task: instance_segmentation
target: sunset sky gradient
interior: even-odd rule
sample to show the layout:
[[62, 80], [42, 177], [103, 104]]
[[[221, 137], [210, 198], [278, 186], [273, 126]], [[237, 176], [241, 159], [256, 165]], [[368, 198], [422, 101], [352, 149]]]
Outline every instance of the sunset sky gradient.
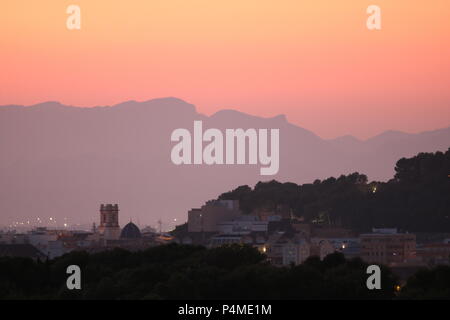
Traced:
[[[289, 121], [312, 131], [326, 139], [348, 134], [364, 139], [390, 129], [415, 132], [450, 126], [450, 0], [413, 1], [399, 0], [318, 0], [310, 1], [288, 0], [135, 0], [123, 1], [89, 0], [43, 0], [37, 1], [7, 0], [0, 3], [0, 105], [11, 104], [29, 105], [50, 100], [77, 106], [110, 105], [128, 100], [147, 100], [159, 97], [174, 96], [196, 105], [200, 113], [211, 114], [220, 109], [230, 108], [261, 116], [286, 115]], [[373, 3], [382, 8], [382, 31], [369, 31], [366, 27], [366, 9]], [[71, 31], [66, 28], [66, 9], [71, 3], [81, 6], [81, 30]]]

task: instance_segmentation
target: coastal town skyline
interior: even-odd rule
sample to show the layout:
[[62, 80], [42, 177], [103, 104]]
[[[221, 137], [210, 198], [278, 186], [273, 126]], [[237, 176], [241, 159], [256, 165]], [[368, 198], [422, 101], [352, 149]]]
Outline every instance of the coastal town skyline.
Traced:
[[[309, 314], [302, 306], [310, 306], [313, 315], [327, 308], [335, 316], [345, 300], [450, 300], [450, 1], [370, 0], [213, 0], [142, 0], [120, 1], [98, 0], [6, 0], [0, 6], [0, 299], [25, 301], [88, 300], [118, 301], [113, 308], [97, 308], [104, 319], [106, 309], [118, 313], [120, 301], [139, 300], [145, 314], [184, 319], [218, 319]], [[333, 301], [340, 305], [336, 308], [317, 307]], [[71, 303], [75, 312], [91, 314]], [[12, 302], [13, 314], [21, 307]]]

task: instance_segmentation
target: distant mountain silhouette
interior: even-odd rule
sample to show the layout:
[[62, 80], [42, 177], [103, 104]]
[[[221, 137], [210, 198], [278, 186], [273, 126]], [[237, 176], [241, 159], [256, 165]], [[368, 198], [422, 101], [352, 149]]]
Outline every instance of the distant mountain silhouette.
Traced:
[[[106, 202], [119, 203], [122, 223], [131, 217], [146, 223], [154, 223], [160, 218], [166, 221], [173, 219], [184, 220], [188, 209], [200, 205], [205, 201], [242, 184], [254, 185], [257, 181], [273, 179], [302, 183], [356, 171], [367, 174], [371, 180], [386, 180], [392, 178], [396, 161], [402, 157], [409, 157], [421, 152], [431, 152], [447, 149], [450, 145], [450, 128], [416, 134], [388, 131], [365, 141], [348, 136], [326, 141], [309, 131], [289, 123], [284, 115], [268, 118], [263, 118], [231, 110], [222, 110], [208, 117], [197, 112], [194, 106], [176, 98], [163, 98], [143, 102], [129, 101], [110, 107], [77, 108], [63, 105], [57, 102], [48, 102], [30, 106], [0, 106], [0, 223], [40, 216], [64, 218], [77, 221], [98, 222], [98, 205]], [[194, 120], [202, 120], [204, 128], [280, 128], [280, 170], [276, 176], [259, 176], [259, 166], [205, 166], [175, 166], [170, 159], [170, 152], [174, 144], [170, 140], [171, 132], [178, 127], [192, 129]]]

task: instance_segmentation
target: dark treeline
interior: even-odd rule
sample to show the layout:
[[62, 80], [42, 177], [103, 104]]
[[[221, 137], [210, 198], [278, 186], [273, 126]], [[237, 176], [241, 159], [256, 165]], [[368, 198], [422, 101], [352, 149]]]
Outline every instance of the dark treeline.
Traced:
[[232, 191], [220, 195], [218, 199], [238, 199], [244, 212], [249, 213], [255, 209], [262, 208], [274, 209], [279, 204], [290, 206], [295, 216], [304, 218], [306, 222], [337, 225], [354, 229], [358, 231], [367, 231], [374, 227], [397, 227], [404, 230], [415, 232], [450, 232], [450, 149], [445, 152], [427, 153], [421, 153], [414, 157], [400, 159], [395, 166], [395, 177], [387, 182], [368, 182], [367, 176], [357, 173], [324, 180], [317, 180], [310, 184], [298, 185], [294, 183], [282, 183], [275, 181], [257, 183], [253, 189], [246, 185], [239, 187]]
[[[119, 249], [93, 254], [82, 252], [73, 252], [53, 260], [42, 262], [24, 258], [0, 258], [0, 299], [149, 299], [153, 300], [168, 299], [362, 299], [395, 299], [450, 298], [450, 267], [441, 266], [431, 270], [422, 270], [411, 277], [407, 284], [399, 293], [394, 291], [398, 281], [388, 268], [382, 266], [381, 277], [381, 290], [368, 290], [366, 284], [369, 275], [366, 274], [367, 264], [358, 258], [346, 260], [341, 253], [335, 253], [328, 256], [322, 261], [316, 257], [311, 257], [301, 265], [285, 267], [274, 267], [265, 261], [265, 256], [256, 249], [248, 246], [234, 245], [210, 249], [198, 246], [170, 244], [151, 248], [144, 251], [134, 252]], [[69, 265], [77, 265], [81, 267], [82, 290], [68, 290], [66, 286], [67, 275], [66, 270]]]
[[[252, 247], [237, 245], [208, 249], [202, 247], [171, 244], [152, 248], [139, 252], [131, 252], [119, 249], [93, 254], [82, 252], [72, 252], [54, 260], [42, 262], [21, 258], [0, 258], [0, 298], [5, 299], [333, 299], [393, 299], [396, 281], [389, 269], [382, 269], [382, 290], [368, 290], [366, 286], [366, 264], [359, 259], [347, 260], [340, 254], [331, 254], [322, 261], [314, 256], [301, 265], [288, 267], [275, 267], [267, 263], [264, 256]], [[66, 268], [70, 265], [79, 265], [82, 271], [82, 289], [69, 291], [66, 287]]]

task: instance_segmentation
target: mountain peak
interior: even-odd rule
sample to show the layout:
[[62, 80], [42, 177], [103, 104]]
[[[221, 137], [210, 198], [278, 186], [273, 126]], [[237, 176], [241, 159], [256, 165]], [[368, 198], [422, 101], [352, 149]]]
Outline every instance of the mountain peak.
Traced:
[[287, 120], [286, 115], [282, 114], [277, 115], [273, 117], [271, 117], [265, 118], [253, 115], [247, 113], [232, 109], [223, 109], [216, 112], [209, 117], [212, 118], [231, 118], [236, 117], [254, 119], [273, 120], [278, 121], [287, 122]]
[[159, 110], [168, 112], [172, 112], [176, 114], [180, 112], [184, 114], [189, 114], [196, 113], [196, 107], [193, 105], [181, 99], [176, 98], [172, 97], [166, 97], [162, 98], [159, 98], [142, 101], [129, 100], [112, 106], [111, 107], [117, 110], [130, 109], [137, 109], [142, 111], [146, 110], [151, 111], [155, 111]]
[[48, 101], [44, 102], [28, 106], [31, 108], [55, 108], [66, 107], [66, 105], [64, 105], [57, 101]]
[[339, 142], [362, 142], [359, 139], [351, 135], [347, 134], [347, 135], [340, 136], [336, 138], [332, 139], [330, 139], [330, 141]]
[[285, 114], [279, 114], [275, 116], [269, 119], [277, 120], [275, 121], [287, 122], [287, 118]]
[[401, 131], [393, 130], [387, 130], [371, 138], [367, 139], [367, 142], [380, 141], [390, 140], [395, 139], [399, 139], [411, 136], [413, 134], [406, 133]]

